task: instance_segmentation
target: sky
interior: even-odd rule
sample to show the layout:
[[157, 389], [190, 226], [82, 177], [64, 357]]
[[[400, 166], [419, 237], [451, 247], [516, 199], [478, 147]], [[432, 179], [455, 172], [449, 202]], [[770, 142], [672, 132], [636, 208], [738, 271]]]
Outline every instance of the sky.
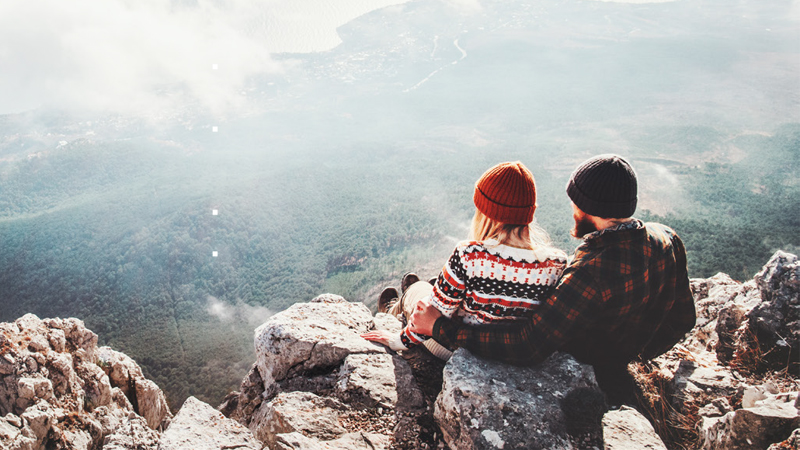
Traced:
[[67, 2], [56, 0], [3, 0], [0, 4], [0, 101], [0, 114], [16, 113], [42, 107], [133, 111], [166, 109], [173, 105], [172, 96], [181, 95], [198, 102], [202, 107], [219, 112], [243, 106], [242, 87], [250, 76], [280, 72], [284, 68], [272, 58], [273, 53], [323, 51], [335, 47], [340, 41], [335, 28], [371, 10], [406, 1], [402, 0], [233, 0], [224, 2], [207, 0], [71, 0]]
[[[174, 113], [176, 108], [192, 105], [215, 114], [240, 111], [247, 106], [247, 81], [259, 75], [278, 74], [285, 72], [287, 61], [274, 58], [275, 53], [321, 52], [333, 48], [340, 43], [336, 28], [372, 10], [403, 3], [408, 0], [224, 0], [29, 0], [1, 0], [0, 5], [0, 94], [0, 116], [39, 108], [110, 111], [135, 114], [145, 111], [147, 115]], [[440, 0], [466, 14], [480, 14], [482, 0]], [[619, 3], [660, 3], [672, 0], [591, 0], [600, 2], [615, 1]], [[793, 7], [792, 14], [800, 16], [800, 0], [784, 0]]]

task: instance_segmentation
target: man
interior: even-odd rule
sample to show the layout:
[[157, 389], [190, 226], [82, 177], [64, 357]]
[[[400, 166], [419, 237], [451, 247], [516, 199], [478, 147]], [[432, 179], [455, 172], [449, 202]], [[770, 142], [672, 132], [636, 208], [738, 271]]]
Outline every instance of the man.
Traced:
[[571, 235], [583, 239], [553, 293], [536, 311], [531, 319], [507, 325], [473, 327], [446, 319], [434, 308], [422, 305], [410, 320], [411, 331], [430, 336], [447, 348], [464, 347], [479, 356], [518, 365], [538, 364], [555, 351], [566, 351], [580, 361], [594, 366], [598, 383], [614, 405], [634, 402], [632, 380], [627, 371], [628, 363], [637, 359], [648, 360], [668, 350], [694, 326], [696, 318], [688, 277], [685, 250], [682, 242], [670, 227], [654, 223], [644, 223], [632, 217], [637, 203], [637, 178], [631, 166], [621, 156], [601, 155], [583, 162], [572, 174], [566, 189], [573, 204], [575, 225]]

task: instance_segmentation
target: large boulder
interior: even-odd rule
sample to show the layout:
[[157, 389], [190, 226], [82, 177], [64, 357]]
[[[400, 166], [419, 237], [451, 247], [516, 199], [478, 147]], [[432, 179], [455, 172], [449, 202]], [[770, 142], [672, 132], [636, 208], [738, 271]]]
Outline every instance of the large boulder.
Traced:
[[[462, 450], [485, 449], [564, 449], [578, 447], [568, 430], [573, 424], [569, 420], [579, 420], [584, 428], [594, 426], [599, 433], [605, 407], [605, 403], [597, 385], [592, 367], [581, 364], [567, 354], [557, 353], [536, 367], [522, 368], [488, 361], [474, 356], [464, 349], [458, 349], [445, 367], [442, 390], [436, 402], [435, 418], [450, 448]], [[570, 405], [582, 405], [579, 411], [569, 409]]]
[[650, 423], [640, 412], [626, 405], [617, 410], [607, 412], [602, 418], [604, 450], [667, 450], [667, 448]]
[[762, 301], [748, 313], [748, 331], [746, 348], [758, 351], [758, 369], [785, 370], [788, 364], [792, 373], [798, 373], [800, 356], [800, 264], [796, 255], [778, 251], [754, 278], [761, 296]]
[[171, 415], [164, 393], [158, 387], [154, 382], [144, 377], [142, 370], [134, 360], [123, 353], [115, 351], [108, 347], [100, 347], [97, 352], [97, 363], [107, 373], [112, 386], [119, 388], [129, 401], [137, 413], [144, 417], [149, 427], [153, 429], [163, 430], [168, 425]]
[[264, 447], [247, 428], [235, 421], [226, 417], [209, 405], [193, 397], [189, 397], [184, 403], [180, 410], [161, 437], [158, 446], [158, 450], [214, 450], [225, 449], [260, 450]]
[[[126, 443], [132, 443], [143, 449], [152, 448], [157, 431], [172, 418], [163, 394], [154, 383], [143, 376], [138, 366], [126, 356], [118, 353], [120, 359], [126, 359], [136, 373], [123, 384], [110, 375], [114, 366], [100, 356], [104, 352], [97, 347], [97, 336], [76, 319], [41, 319], [29, 313], [14, 322], [0, 324], [0, 440], [4, 448], [38, 450], [46, 448], [81, 449], [101, 448], [108, 439], [109, 448], [125, 448]], [[137, 394], [129, 390], [132, 385], [141, 392]], [[146, 430], [141, 429], [140, 424], [147, 424]]]
[[765, 449], [771, 444], [787, 439], [800, 424], [800, 412], [795, 406], [797, 393], [784, 394], [778, 393], [765, 393], [761, 390], [756, 388], [749, 388], [744, 392], [743, 407], [716, 417], [706, 414], [701, 418], [701, 429], [703, 440], [703, 450], [736, 450]]
[[237, 393], [228, 396], [220, 410], [250, 428], [256, 437], [273, 448], [388, 448], [391, 444], [398, 448], [415, 448], [418, 425], [416, 419], [424, 409], [423, 398], [406, 361], [383, 346], [364, 340], [359, 334], [378, 328], [400, 331], [399, 321], [382, 313], [375, 317], [362, 303], [351, 303], [338, 296], [324, 294], [307, 303], [301, 303], [273, 316], [255, 331], [256, 362]]

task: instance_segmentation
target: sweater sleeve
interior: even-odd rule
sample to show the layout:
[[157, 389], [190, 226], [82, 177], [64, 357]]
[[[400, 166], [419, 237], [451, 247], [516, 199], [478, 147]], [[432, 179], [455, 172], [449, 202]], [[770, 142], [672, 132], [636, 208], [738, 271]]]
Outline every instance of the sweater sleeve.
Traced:
[[[458, 245], [455, 249], [443, 268], [433, 287], [429, 302], [442, 313], [442, 315], [450, 319], [462, 303], [466, 295], [466, 274], [462, 262], [461, 252], [462, 246]], [[417, 334], [410, 331], [409, 326], [406, 326], [402, 331], [400, 337], [400, 342], [407, 348], [421, 343], [430, 337]]]
[[467, 275], [462, 260], [462, 246], [457, 246], [443, 268], [434, 286], [431, 298], [431, 304], [435, 307], [447, 318], [451, 318], [462, 304], [466, 296], [467, 290]]

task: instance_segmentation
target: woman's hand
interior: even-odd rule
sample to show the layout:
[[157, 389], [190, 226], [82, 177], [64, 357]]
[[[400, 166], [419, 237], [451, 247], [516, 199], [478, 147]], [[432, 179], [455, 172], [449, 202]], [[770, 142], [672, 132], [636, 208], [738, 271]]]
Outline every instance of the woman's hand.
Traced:
[[389, 347], [395, 351], [408, 350], [402, 343], [399, 334], [392, 333], [386, 330], [375, 330], [367, 333], [361, 334], [361, 337], [367, 340], [380, 343]]

